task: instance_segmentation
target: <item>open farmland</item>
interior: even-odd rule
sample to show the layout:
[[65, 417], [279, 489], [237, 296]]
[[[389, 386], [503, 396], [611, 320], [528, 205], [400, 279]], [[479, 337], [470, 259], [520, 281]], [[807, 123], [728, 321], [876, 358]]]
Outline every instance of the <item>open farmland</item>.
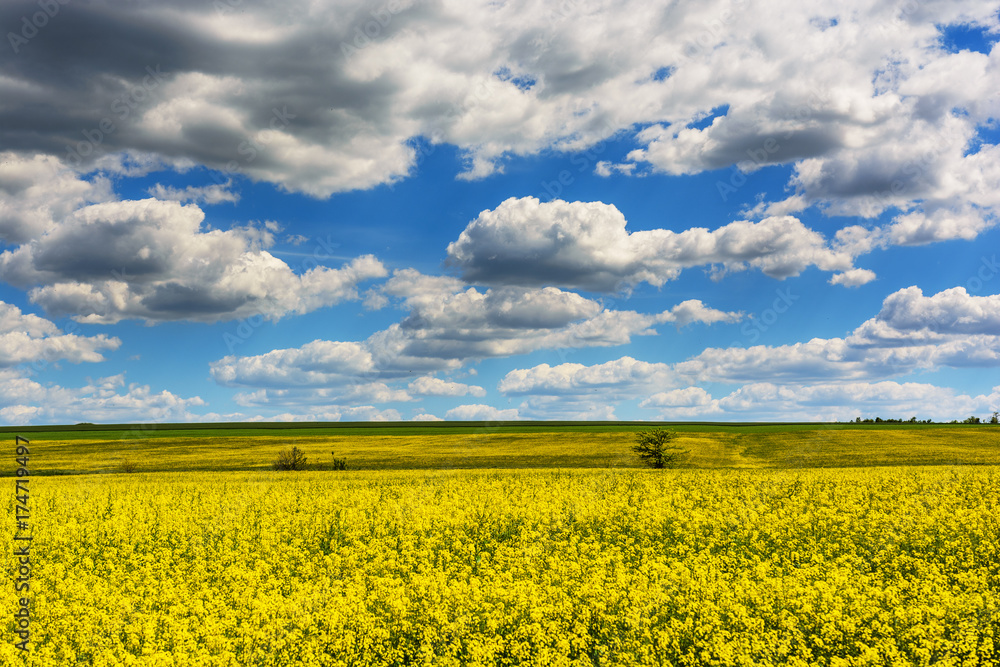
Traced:
[[[377, 470], [492, 468], [642, 468], [641, 461], [632, 453], [633, 433], [650, 425], [509, 422], [489, 424], [416, 425], [412, 424], [354, 426], [347, 424], [306, 427], [194, 427], [160, 426], [96, 429], [16, 431], [31, 440], [36, 474], [117, 473], [123, 459], [132, 459], [146, 472], [268, 470], [280, 450], [294, 445], [305, 451], [314, 470], [331, 469], [333, 454], [347, 459], [349, 470]], [[1000, 428], [987, 425], [898, 425], [890, 426], [669, 424], [678, 433], [677, 444], [687, 452], [680, 460], [680, 468], [785, 468], [903, 465], [971, 465], [1000, 464]], [[14, 469], [6, 468], [0, 474], [11, 475]], [[13, 440], [14, 429], [6, 429]]]
[[[31, 440], [32, 576], [32, 640], [26, 661], [9, 639], [0, 645], [0, 664], [51, 665], [803, 665], [975, 665], [1000, 663], [1000, 429], [986, 426], [675, 425], [684, 454], [679, 470], [644, 470], [630, 448], [637, 425], [483, 425], [307, 428], [98, 428], [21, 430]], [[278, 450], [293, 444], [306, 450], [312, 470], [278, 473], [269, 468]], [[330, 471], [331, 450], [348, 459], [348, 471]], [[18, 607], [11, 585], [2, 594], [7, 610]], [[120, 472], [125, 459], [138, 463], [138, 473]], [[3, 563], [11, 580], [17, 566], [10, 558]], [[14, 637], [15, 621], [8, 615], [6, 637]]]

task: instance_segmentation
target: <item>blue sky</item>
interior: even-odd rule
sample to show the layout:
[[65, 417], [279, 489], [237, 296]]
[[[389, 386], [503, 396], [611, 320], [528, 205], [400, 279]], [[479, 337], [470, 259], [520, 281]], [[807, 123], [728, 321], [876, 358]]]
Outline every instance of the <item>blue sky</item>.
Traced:
[[0, 12], [0, 302], [0, 422], [11, 424], [180, 421], [491, 419], [843, 420], [876, 416], [947, 420], [1000, 411], [1000, 234], [999, 3], [970, 0], [914, 3], [709, 1], [705, 2], [289, 2], [276, 7], [235, 1], [8, 3]]

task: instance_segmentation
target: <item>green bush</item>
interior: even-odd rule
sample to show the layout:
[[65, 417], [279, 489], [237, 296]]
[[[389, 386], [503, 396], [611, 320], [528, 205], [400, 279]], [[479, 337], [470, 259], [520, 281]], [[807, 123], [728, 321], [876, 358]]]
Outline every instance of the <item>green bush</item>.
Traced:
[[337, 471], [341, 471], [346, 470], [346, 458], [337, 458], [335, 452], [330, 452], [333, 456], [333, 470]]
[[292, 448], [283, 450], [279, 453], [273, 465], [276, 470], [304, 470], [307, 466], [307, 459], [304, 452], [294, 445]]

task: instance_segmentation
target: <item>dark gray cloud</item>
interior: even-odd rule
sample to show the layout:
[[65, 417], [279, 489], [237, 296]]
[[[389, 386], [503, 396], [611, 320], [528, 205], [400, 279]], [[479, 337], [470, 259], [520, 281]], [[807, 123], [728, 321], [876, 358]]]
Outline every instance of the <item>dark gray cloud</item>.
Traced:
[[[275, 129], [301, 145], [350, 148], [358, 134], [371, 134], [371, 150], [382, 144], [399, 144], [391, 166], [346, 187], [365, 187], [406, 173], [409, 153], [400, 146], [410, 133], [399, 131], [393, 99], [404, 83], [391, 73], [363, 80], [347, 76], [341, 44], [353, 40], [352, 26], [362, 25], [371, 12], [359, 5], [325, 13], [319, 21], [307, 20], [305, 5], [293, 5], [287, 10], [244, 7], [220, 15], [211, 2], [136, 3], [123, 1], [102, 3], [69, 3], [15, 53], [12, 48], [0, 49], [0, 146], [24, 152], [37, 151], [59, 156], [74, 166], [85, 168], [101, 155], [127, 150], [152, 153], [166, 160], [191, 160], [218, 169], [230, 168], [295, 187], [281, 172], [289, 170], [290, 155], [268, 144], [263, 134]], [[39, 9], [35, 2], [12, 2], [0, 6], [0, 26], [14, 26]], [[401, 10], [380, 31], [380, 40], [389, 40], [421, 14]], [[170, 132], [157, 131], [160, 120], [174, 126]], [[253, 39], [253, 32], [269, 33], [265, 38]], [[365, 147], [356, 145], [350, 152], [361, 153]], [[322, 192], [339, 188], [322, 186]]]
[[[58, 13], [0, 52], [0, 148], [59, 156], [78, 169], [114, 168], [123, 151], [151, 164], [204, 165], [318, 196], [398, 181], [416, 168], [413, 137], [457, 145], [469, 165], [462, 177], [484, 177], [501, 167], [506, 156], [585, 148], [613, 135], [634, 134], [637, 146], [624, 165], [638, 173], [642, 164], [669, 173], [691, 173], [740, 165], [747, 169], [777, 164], [795, 164], [796, 206], [819, 204], [832, 213], [876, 215], [892, 205], [912, 213], [926, 202], [949, 209], [969, 200], [991, 211], [995, 178], [981, 179], [983, 164], [963, 154], [978, 128], [1000, 113], [996, 97], [1000, 70], [988, 55], [935, 48], [934, 33], [951, 24], [996, 27], [996, 4], [982, 0], [924, 3], [901, 19], [899, 7], [877, 3], [838, 13], [838, 23], [790, 1], [754, 8], [725, 0], [659, 5], [635, 0], [598, 3], [588, 7], [526, 3], [366, 2], [354, 0], [320, 3], [292, 0], [282, 3], [106, 0], [58, 5]], [[0, 5], [0, 24], [14, 35], [40, 8], [36, 2], [17, 0]], [[728, 111], [704, 130], [691, 127], [716, 108]], [[913, 176], [913, 160], [934, 151]]]
[[139, 201], [108, 202], [85, 207], [37, 239], [0, 254], [0, 279], [29, 290], [29, 297], [53, 315], [71, 316], [83, 321], [112, 323], [123, 319], [220, 321], [257, 315], [275, 320], [290, 312], [302, 313], [357, 297], [357, 284], [387, 275], [383, 266], [372, 256], [359, 257], [339, 269], [318, 267], [297, 276], [289, 266], [263, 249], [271, 242], [270, 232], [254, 228], [207, 231], [200, 229], [205, 214], [196, 206], [151, 199]]

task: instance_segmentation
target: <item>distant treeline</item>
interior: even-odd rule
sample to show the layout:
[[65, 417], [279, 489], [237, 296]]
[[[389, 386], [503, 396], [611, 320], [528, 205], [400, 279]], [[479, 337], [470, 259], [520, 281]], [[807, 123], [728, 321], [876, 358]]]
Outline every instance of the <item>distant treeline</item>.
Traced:
[[[880, 417], [863, 419], [859, 416], [852, 422], [847, 423], [870, 424], [931, 424], [936, 423], [932, 419], [918, 420], [915, 416], [908, 419], [894, 419], [892, 418], [884, 419]], [[996, 424], [1000, 424], [1000, 413], [994, 411], [991, 416], [985, 423], [978, 416], [971, 416], [963, 420], [953, 420], [949, 422], [941, 422], [939, 423], [959, 424], [978, 424], [983, 423]]]

